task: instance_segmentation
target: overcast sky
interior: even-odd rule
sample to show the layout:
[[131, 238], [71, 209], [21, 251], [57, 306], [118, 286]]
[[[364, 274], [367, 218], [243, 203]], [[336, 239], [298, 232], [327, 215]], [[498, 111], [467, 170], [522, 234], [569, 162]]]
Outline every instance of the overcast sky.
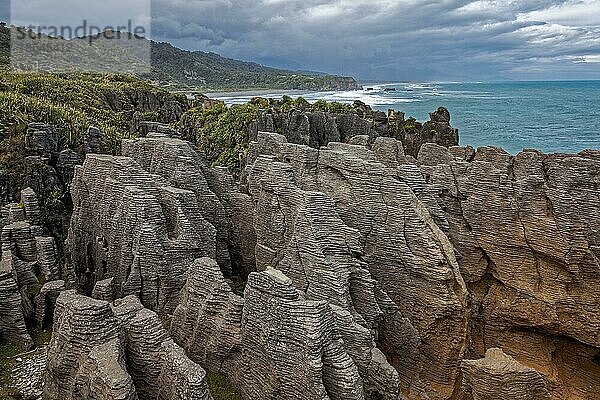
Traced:
[[162, 0], [153, 2], [153, 34], [155, 39], [166, 40], [186, 49], [212, 51], [230, 57], [261, 62], [275, 66], [307, 69], [350, 75], [363, 79], [408, 80], [458, 80], [465, 81], [511, 79], [567, 79], [600, 78], [600, 0], [572, 0], [568, 1], [526, 0], [515, 1], [413, 0]]
[[[512, 1], [422, 0], [152, 0], [152, 39], [170, 42], [179, 47], [191, 50], [212, 51], [229, 57], [260, 62], [272, 66], [320, 71], [354, 76], [360, 79], [387, 80], [437, 80], [464, 81], [526, 79], [600, 79], [600, 0], [569, 0], [565, 1], [533, 0]], [[49, 15], [42, 8], [45, 1], [55, 10], [57, 2], [48, 0], [17, 0], [39, 15]], [[141, 10], [135, 19], [146, 18], [147, 10]], [[121, 4], [150, 0], [121, 0], [116, 2]]]

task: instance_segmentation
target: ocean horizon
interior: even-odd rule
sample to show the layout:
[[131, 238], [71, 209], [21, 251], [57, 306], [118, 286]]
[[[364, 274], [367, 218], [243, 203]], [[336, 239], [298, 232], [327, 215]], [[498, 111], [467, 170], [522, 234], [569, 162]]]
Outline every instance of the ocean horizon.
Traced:
[[349, 104], [359, 100], [380, 111], [393, 109], [404, 112], [407, 118], [412, 116], [421, 121], [428, 120], [428, 114], [441, 106], [446, 107], [451, 113], [453, 126], [459, 129], [460, 145], [485, 146], [498, 146], [515, 155], [526, 148], [535, 148], [548, 153], [576, 153], [588, 149], [600, 149], [600, 80], [572, 80], [568, 81], [517, 81], [495, 82], [425, 82], [363, 83], [363, 90], [345, 91], [324, 91], [256, 92], [225, 94], [214, 96], [228, 104], [242, 104], [258, 94], [263, 97], [278, 98], [286, 94], [296, 97], [301, 96], [311, 102], [319, 100], [334, 101]]

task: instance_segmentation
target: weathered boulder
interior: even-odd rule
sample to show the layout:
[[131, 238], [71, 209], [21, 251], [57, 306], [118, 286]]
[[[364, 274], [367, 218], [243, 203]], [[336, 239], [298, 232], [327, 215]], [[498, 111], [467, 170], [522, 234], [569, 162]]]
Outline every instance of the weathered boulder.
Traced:
[[535, 370], [519, 363], [499, 349], [491, 348], [486, 351], [485, 358], [478, 360], [466, 360], [462, 362], [463, 384], [466, 393], [472, 394], [474, 400], [518, 399], [527, 400], [549, 400], [550, 396], [543, 378], [541, 374]]
[[74, 174], [75, 166], [82, 164], [82, 159], [79, 154], [70, 149], [65, 149], [59, 153], [57, 162], [56, 163], [56, 168], [62, 181], [67, 185], [72, 181]]
[[100, 153], [102, 149], [102, 145], [101, 140], [103, 135], [100, 129], [92, 126], [90, 126], [86, 132], [83, 139], [83, 150], [84, 154]]
[[59, 136], [57, 130], [51, 125], [40, 123], [29, 123], [27, 129], [25, 136], [25, 148], [29, 153], [38, 155], [49, 158], [59, 152]]
[[95, 299], [100, 300], [111, 302], [115, 300], [115, 287], [114, 283], [115, 279], [113, 278], [108, 278], [101, 281], [97, 281], [92, 291], [91, 297]]

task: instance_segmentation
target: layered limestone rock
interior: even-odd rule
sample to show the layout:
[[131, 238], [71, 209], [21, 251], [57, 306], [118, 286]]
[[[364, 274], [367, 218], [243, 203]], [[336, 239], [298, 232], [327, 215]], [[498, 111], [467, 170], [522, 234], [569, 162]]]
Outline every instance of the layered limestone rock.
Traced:
[[172, 138], [160, 133], [150, 133], [144, 138], [132, 140], [123, 140], [122, 145], [122, 154], [133, 159], [145, 170], [151, 174], [158, 175], [165, 179], [171, 186], [191, 191], [196, 195], [202, 216], [216, 228], [216, 259], [226, 273], [231, 271], [231, 263], [228, 250], [228, 231], [226, 213], [219, 199], [211, 189], [209, 183], [210, 177], [207, 163], [188, 142]]
[[511, 357], [506, 355], [501, 349], [492, 348], [487, 350], [485, 358], [478, 360], [466, 360], [462, 362], [463, 380], [465, 392], [472, 395], [474, 400], [516, 399], [531, 400], [549, 400], [550, 398], [545, 382], [540, 373], [517, 362]]
[[[446, 398], [452, 395], [459, 372], [459, 361], [466, 347], [468, 313], [466, 288], [459, 271], [452, 246], [444, 233], [435, 223], [425, 204], [420, 200], [398, 171], [400, 167], [393, 168], [380, 161], [376, 153], [364, 147], [334, 143], [319, 150], [287, 143], [281, 135], [261, 133], [250, 149], [250, 166], [247, 173], [251, 193], [254, 176], [268, 175], [264, 171], [278, 171], [276, 181], [283, 181], [281, 191], [290, 191], [288, 181], [305, 191], [320, 191], [332, 199], [333, 208], [345, 225], [354, 229], [359, 236], [354, 242], [356, 256], [368, 265], [368, 271], [375, 282], [368, 285], [379, 289], [373, 291], [385, 312], [379, 327], [379, 341], [389, 360], [397, 368], [402, 380], [404, 392], [416, 396], [429, 392]], [[292, 229], [296, 217], [280, 210], [277, 201], [271, 201], [271, 208], [257, 209], [257, 220], [273, 220], [274, 231], [267, 238], [277, 247], [277, 240], [285, 242], [287, 225]], [[285, 262], [286, 251], [271, 251], [260, 246], [260, 238], [257, 250], [257, 263]], [[335, 240], [337, 230], [327, 231], [327, 239]], [[373, 301], [365, 300], [361, 307], [374, 307]], [[277, 184], [263, 189], [278, 192]], [[257, 228], [257, 237], [268, 233]], [[352, 253], [352, 245], [346, 243], [347, 252]], [[301, 286], [307, 287], [303, 280], [296, 278]], [[258, 200], [258, 205], [270, 203]], [[320, 218], [325, 218], [329, 214], [323, 213]], [[316, 258], [311, 255], [309, 262]]]
[[[79, 371], [93, 350], [95, 354], [99, 353], [98, 346], [104, 345], [113, 340], [121, 341], [119, 321], [114, 315], [108, 303], [78, 295], [73, 291], [64, 291], [58, 298], [56, 303], [55, 318], [52, 337], [48, 350], [48, 360], [44, 382], [44, 398], [51, 399], [71, 399], [79, 398], [83, 399], [85, 386], [76, 384], [84, 378], [80, 376]], [[88, 381], [104, 380], [106, 384], [110, 383], [109, 376], [91, 376], [91, 372], [101, 372], [101, 368], [91, 369], [89, 365], [83, 368], [87, 369]], [[101, 398], [112, 398], [107, 394], [117, 388], [110, 385], [103, 387]], [[109, 361], [114, 363], [113, 367], [103, 369], [108, 372], [112, 370], [118, 371], [123, 369], [116, 358]], [[120, 383], [117, 379], [113, 383]]]
[[372, 392], [389, 399], [398, 397], [400, 380], [397, 373], [377, 347], [373, 333], [384, 314], [379, 306], [376, 291], [376, 283], [370, 275], [367, 265], [361, 260], [360, 235], [358, 231], [345, 225], [337, 214], [333, 200], [322, 193], [301, 191], [295, 184], [293, 167], [289, 164], [274, 162], [270, 159], [258, 158], [249, 173], [249, 187], [256, 206], [255, 227], [258, 240], [256, 253], [258, 267], [262, 269], [270, 267], [283, 272], [292, 280], [297, 289], [305, 293], [307, 300], [328, 302], [332, 307], [338, 328], [344, 341], [345, 349], [356, 364], [364, 383], [364, 389], [370, 399]]
[[35, 320], [39, 329], [44, 329], [52, 324], [55, 307], [57, 299], [61, 292], [65, 291], [67, 288], [65, 281], [61, 280], [56, 280], [44, 284], [35, 299]]
[[109, 278], [101, 281], [97, 281], [93, 288], [91, 297], [98, 300], [102, 300], [106, 301], [111, 302], [115, 300], [115, 291], [114, 278]]
[[173, 315], [170, 333], [174, 341], [184, 348], [189, 357], [210, 371], [222, 372], [233, 378], [236, 374], [236, 364], [242, 351], [241, 326], [244, 302], [243, 298], [234, 294], [232, 288], [227, 284], [217, 263], [209, 258], [202, 258], [194, 261], [187, 272], [187, 278], [185, 286], [182, 291], [181, 301]]
[[56, 154], [59, 150], [59, 135], [56, 129], [51, 125], [40, 123], [30, 123], [26, 132], [25, 139], [25, 148], [28, 152], [37, 154], [48, 158]]
[[184, 272], [195, 258], [206, 256], [216, 257], [216, 230], [203, 216], [203, 206], [195, 192], [171, 186], [164, 178], [149, 173], [131, 158], [100, 155], [88, 155], [82, 167], [77, 167], [71, 189], [74, 207], [68, 241], [72, 264], [80, 287], [90, 294], [96, 282], [113, 277], [116, 297], [132, 294], [138, 295], [145, 306], [160, 312], [169, 312], [175, 309], [179, 293], [184, 284]]
[[261, 109], [257, 113], [256, 123], [252, 127], [250, 134], [252, 140], [256, 140], [260, 132], [278, 132], [283, 134], [288, 142], [305, 145], [315, 148], [325, 146], [332, 142], [349, 142], [353, 137], [364, 135], [372, 142], [379, 137], [392, 137], [402, 141], [408, 154], [416, 157], [420, 147], [423, 143], [435, 143], [448, 147], [458, 145], [458, 130], [450, 127], [450, 114], [445, 108], [441, 108], [430, 114], [430, 120], [422, 125], [413, 118], [405, 119], [404, 113], [391, 110], [386, 113], [374, 110], [366, 104], [356, 101], [352, 111], [341, 113], [317, 111], [310, 111], [300, 108], [284, 112], [269, 112]]
[[[52, 237], [43, 236], [42, 215], [36, 194], [30, 187], [21, 191], [21, 202], [8, 204], [2, 208], [2, 226], [0, 238], [2, 252], [0, 260], [1, 270], [0, 309], [2, 309], [0, 327], [0, 340], [16, 344], [28, 350], [33, 344], [28, 332], [27, 327], [52, 323], [52, 311], [46, 313], [49, 306], [45, 296], [47, 292], [41, 293], [42, 297], [36, 295], [42, 287], [42, 282], [56, 280], [61, 273], [58, 263], [55, 241]], [[53, 284], [49, 283], [47, 290]]]
[[356, 365], [348, 354], [336, 325], [336, 319], [331, 307], [326, 303], [306, 300], [303, 295], [283, 273], [273, 269], [250, 274], [243, 298], [235, 295], [225, 281], [217, 263], [208, 259], [200, 259], [195, 262], [190, 269], [182, 300], [173, 317], [171, 332], [175, 341], [181, 344], [191, 358], [210, 369], [227, 374], [246, 399], [365, 399], [363, 383]]
[[[105, 318], [117, 320], [118, 333], [71, 356], [67, 348], [65, 368], [77, 360], [69, 374], [87, 390], [121, 390], [119, 397], [128, 398], [132, 384], [139, 398], [176, 398], [188, 393], [205, 397], [203, 368], [226, 374], [246, 399], [482, 399], [503, 398], [594, 399], [600, 396], [599, 335], [600, 206], [597, 194], [600, 154], [590, 151], [575, 155], [546, 155], [530, 149], [514, 157], [496, 148], [454, 147], [448, 113], [440, 108], [412, 139], [384, 137], [380, 129], [413, 123], [400, 114], [374, 115], [376, 129], [344, 139], [340, 124], [329, 139], [305, 130], [294, 145], [281, 135], [261, 132], [249, 148], [247, 166], [239, 184], [223, 169], [211, 169], [188, 143], [156, 132], [123, 143], [123, 157], [88, 155], [84, 165], [76, 169], [72, 187], [75, 210], [68, 239], [72, 264], [81, 289], [104, 301], [118, 299]], [[3, 210], [3, 218], [14, 226], [2, 234], [9, 239], [14, 280], [31, 279], [24, 265], [41, 264], [40, 248], [49, 247], [35, 241], [22, 206]], [[308, 125], [332, 127], [342, 123], [323, 114]], [[145, 306], [172, 320], [170, 339], [158, 316]], [[118, 372], [111, 382], [101, 375], [107, 365]], [[295, 123], [305, 124], [300, 113]]]
[[245, 279], [252, 272], [256, 272], [256, 259], [255, 255], [256, 237], [253, 214], [254, 205], [252, 199], [247, 193], [243, 193], [239, 183], [234, 181], [233, 177], [226, 168], [220, 167], [216, 167], [211, 170], [212, 182], [212, 189], [219, 198], [224, 208], [227, 218], [229, 237], [228, 248], [232, 264], [232, 276], [237, 276]]
[[499, 347], [516, 355], [517, 361], [542, 373], [547, 381], [551, 398], [591, 399], [600, 394], [600, 367], [596, 361], [600, 346], [600, 291], [600, 229], [600, 201], [597, 195], [600, 178], [600, 160], [597, 153], [588, 152], [577, 155], [548, 155], [528, 149], [514, 157], [498, 148], [480, 148], [475, 153], [465, 148], [449, 148], [428, 144], [420, 149], [419, 162], [430, 186], [435, 189], [449, 222], [449, 236], [459, 256], [460, 270], [470, 290], [472, 312], [470, 353], [481, 357], [491, 347]]
[[14, 267], [13, 255], [9, 252], [3, 252], [0, 262], [0, 339], [17, 345], [24, 349], [28, 350], [33, 346], [33, 342], [27, 330], [22, 304], [22, 296], [17, 283], [17, 276]]
[[59, 297], [56, 304], [55, 324], [48, 352], [48, 362], [44, 378], [44, 399], [108, 399], [145, 400], [158, 399], [171, 400], [212, 399], [207, 388], [204, 371], [186, 357], [182, 350], [169, 339], [156, 314], [144, 308], [136, 298], [129, 297], [112, 306], [107, 302], [93, 299], [77, 294], [73, 291], [64, 291]]

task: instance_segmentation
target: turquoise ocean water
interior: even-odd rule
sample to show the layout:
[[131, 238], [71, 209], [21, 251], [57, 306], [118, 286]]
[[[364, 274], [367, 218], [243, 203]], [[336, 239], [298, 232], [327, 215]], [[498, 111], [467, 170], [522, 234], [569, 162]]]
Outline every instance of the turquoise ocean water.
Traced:
[[[475, 147], [490, 145], [501, 146], [514, 155], [524, 148], [536, 148], [546, 152], [578, 152], [585, 149], [600, 149], [600, 81], [572, 81], [558, 82], [547, 82], [462, 83], [406, 83], [379, 85], [365, 85], [363, 90], [342, 92], [297, 92], [292, 97], [301, 95], [311, 102], [319, 99], [349, 103], [360, 100], [379, 110], [386, 111], [391, 108], [405, 112], [407, 116], [413, 116], [420, 121], [428, 120], [428, 113], [440, 106], [448, 107], [452, 116], [452, 125], [460, 130], [461, 145], [471, 144]], [[222, 97], [229, 104], [249, 101], [249, 96]], [[263, 97], [281, 97], [280, 93]]]

